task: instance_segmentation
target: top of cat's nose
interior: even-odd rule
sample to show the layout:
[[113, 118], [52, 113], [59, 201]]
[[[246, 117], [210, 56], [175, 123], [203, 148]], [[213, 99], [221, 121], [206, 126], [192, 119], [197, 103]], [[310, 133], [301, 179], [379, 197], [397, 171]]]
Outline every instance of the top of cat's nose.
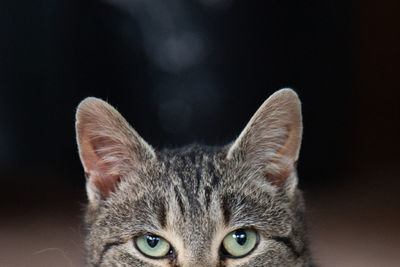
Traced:
[[209, 259], [205, 260], [186, 260], [178, 261], [178, 266], [187, 267], [216, 267], [221, 266], [215, 261], [213, 261]]

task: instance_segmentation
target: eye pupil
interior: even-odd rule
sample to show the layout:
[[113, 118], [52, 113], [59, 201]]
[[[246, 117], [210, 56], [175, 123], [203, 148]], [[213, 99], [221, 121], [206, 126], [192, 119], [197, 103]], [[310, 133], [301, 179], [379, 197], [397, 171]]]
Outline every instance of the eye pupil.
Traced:
[[238, 230], [233, 233], [233, 237], [239, 245], [243, 246], [246, 243], [247, 237], [245, 230], [241, 229]]
[[146, 234], [146, 239], [149, 246], [152, 248], [156, 247], [160, 239], [161, 238], [157, 236], [147, 235]]

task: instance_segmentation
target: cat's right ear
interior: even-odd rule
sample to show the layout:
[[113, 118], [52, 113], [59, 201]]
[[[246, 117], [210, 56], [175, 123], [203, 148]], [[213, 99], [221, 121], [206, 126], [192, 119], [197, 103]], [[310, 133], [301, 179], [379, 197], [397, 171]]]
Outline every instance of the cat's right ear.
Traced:
[[297, 181], [296, 171], [295, 168], [299, 153], [302, 135], [302, 126], [301, 105], [297, 95], [292, 89], [283, 89], [276, 92], [267, 99], [261, 106], [252, 118], [240, 135], [229, 149], [227, 157], [236, 161], [241, 161], [254, 170], [260, 171], [264, 174], [267, 181], [276, 186], [280, 187], [295, 188]]
[[139, 170], [147, 163], [155, 159], [155, 153], [152, 147], [145, 142], [120, 114], [117, 110], [103, 100], [92, 97], [88, 97], [81, 102], [78, 106], [76, 114], [76, 134], [80, 158], [84, 168], [87, 179], [87, 191], [90, 204], [96, 204], [100, 199], [109, 197], [110, 193], [114, 192], [125, 173], [134, 170]]

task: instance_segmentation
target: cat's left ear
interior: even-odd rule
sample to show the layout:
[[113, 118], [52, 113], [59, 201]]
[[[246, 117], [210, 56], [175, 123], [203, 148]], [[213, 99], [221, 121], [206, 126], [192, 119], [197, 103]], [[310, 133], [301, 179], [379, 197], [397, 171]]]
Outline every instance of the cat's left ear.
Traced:
[[92, 97], [88, 97], [79, 104], [76, 114], [76, 133], [80, 157], [87, 177], [87, 192], [90, 203], [96, 205], [99, 199], [109, 197], [110, 193], [115, 191], [118, 184], [128, 172], [143, 169], [145, 165], [155, 159], [155, 153], [152, 147], [146, 143], [132, 127], [128, 123], [117, 110], [103, 100]]
[[294, 188], [297, 184], [297, 179], [295, 167], [298, 158], [302, 136], [302, 126], [301, 105], [297, 95], [292, 89], [281, 89], [269, 97], [262, 105], [254, 115], [240, 135], [230, 148], [227, 155], [228, 160], [232, 159], [244, 162], [250, 169], [260, 171], [266, 176], [267, 181], [276, 186], [284, 186]]

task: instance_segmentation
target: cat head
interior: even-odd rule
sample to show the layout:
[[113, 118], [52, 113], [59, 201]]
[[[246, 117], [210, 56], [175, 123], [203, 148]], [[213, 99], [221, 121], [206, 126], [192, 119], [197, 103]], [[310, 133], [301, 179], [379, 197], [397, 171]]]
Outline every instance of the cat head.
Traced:
[[88, 230], [86, 242], [89, 266], [307, 266], [308, 254], [303, 217], [304, 209], [302, 197], [297, 187], [297, 177], [295, 167], [298, 158], [302, 133], [301, 107], [296, 93], [289, 89], [282, 89], [266, 100], [252, 118], [237, 139], [231, 144], [221, 147], [190, 146], [179, 149], [157, 151], [147, 144], [116, 110], [104, 101], [96, 98], [87, 98], [78, 105], [76, 120], [77, 142], [87, 181], [88, 207], [86, 219]]

